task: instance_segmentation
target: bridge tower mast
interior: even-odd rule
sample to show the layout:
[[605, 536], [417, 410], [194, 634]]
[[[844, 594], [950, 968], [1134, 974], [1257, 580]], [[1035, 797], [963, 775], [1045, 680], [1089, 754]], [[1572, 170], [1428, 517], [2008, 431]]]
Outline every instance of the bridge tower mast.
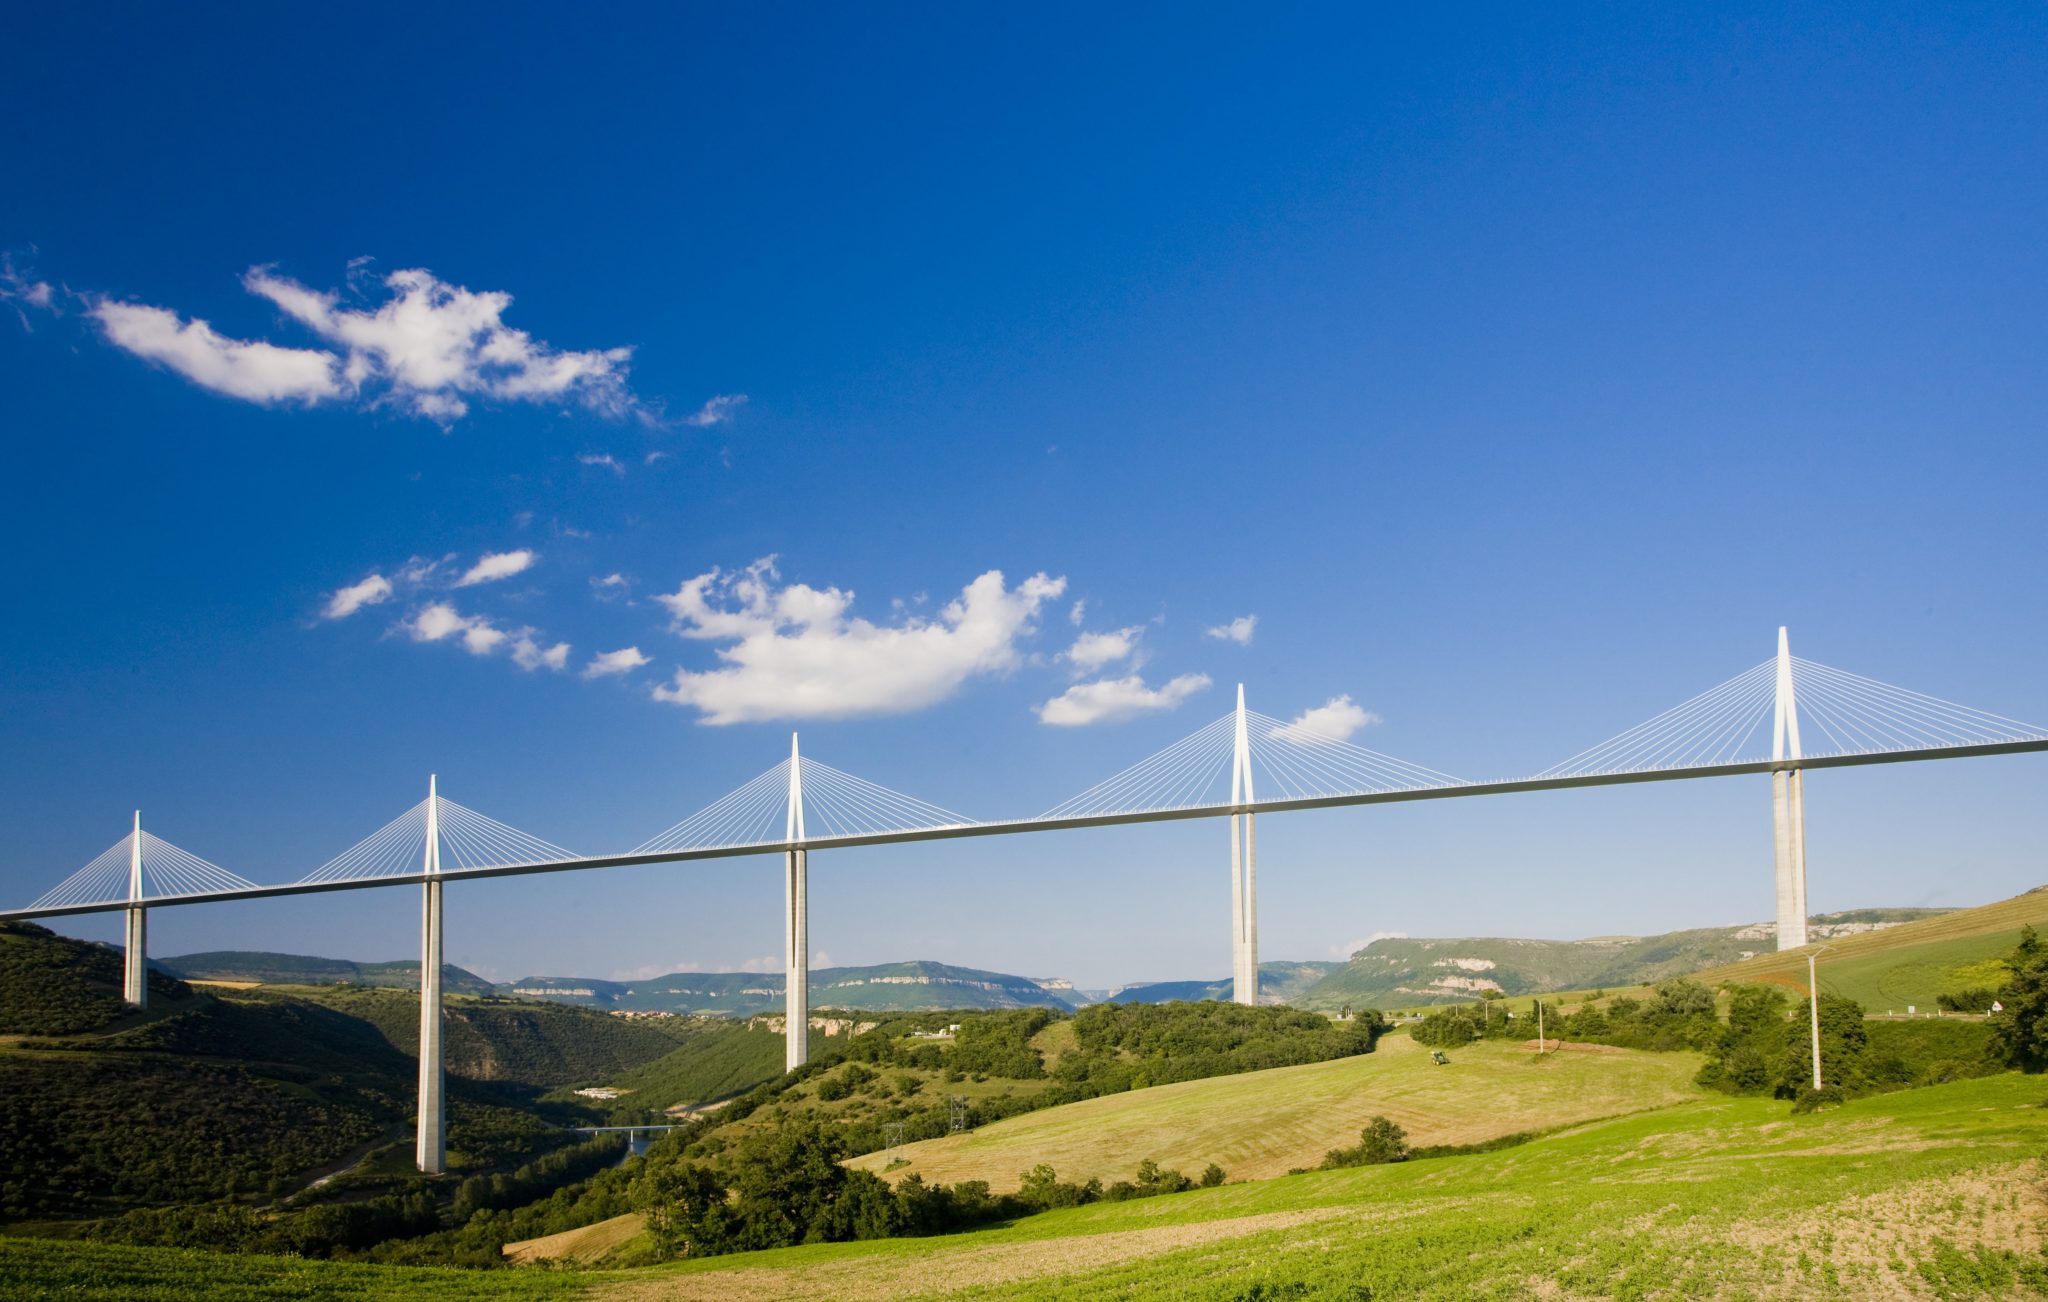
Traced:
[[785, 1070], [792, 1070], [808, 1061], [808, 949], [807, 852], [803, 847], [805, 831], [798, 736], [792, 733], [786, 826], [785, 905]]
[[[1772, 772], [1776, 887], [1777, 947], [1781, 950], [1805, 945], [1808, 940], [1808, 922], [1803, 807], [1803, 772], [1795, 767]], [[1781, 625], [1778, 638], [1775, 720], [1773, 732], [1773, 762], [1798, 761], [1803, 757], [1787, 629]]]
[[129, 903], [125, 917], [124, 978], [124, 1000], [129, 1006], [140, 1009], [147, 1005], [146, 909], [140, 904], [144, 894], [140, 818], [139, 809], [135, 814], [133, 831], [130, 838]]
[[[1257, 879], [1255, 815], [1248, 811], [1241, 815], [1234, 813], [1230, 818], [1232, 846], [1233, 1001], [1242, 1004], [1258, 1003], [1258, 956]], [[1239, 683], [1235, 724], [1232, 787], [1232, 804], [1241, 805], [1255, 801], [1243, 685]]]
[[418, 1106], [416, 1164], [420, 1172], [436, 1176], [446, 1169], [443, 1033], [443, 882], [439, 880], [441, 865], [437, 779], [431, 775], [425, 818], [424, 874], [422, 965], [420, 995]]

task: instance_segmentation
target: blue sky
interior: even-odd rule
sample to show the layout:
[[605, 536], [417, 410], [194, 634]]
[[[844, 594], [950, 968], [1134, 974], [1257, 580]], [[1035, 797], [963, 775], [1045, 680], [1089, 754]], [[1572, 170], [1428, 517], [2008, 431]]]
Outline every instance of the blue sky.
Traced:
[[[36, 12], [15, 20], [0, 153], [0, 365], [6, 446], [0, 584], [0, 895], [23, 904], [118, 838], [137, 805], [156, 834], [261, 882], [296, 878], [417, 800], [426, 786], [579, 851], [630, 847], [781, 759], [793, 726], [825, 762], [979, 817], [1035, 813], [1224, 713], [1234, 684], [1282, 719], [1342, 697], [1375, 716], [1355, 742], [1470, 778], [1535, 771], [1768, 657], [1782, 622], [1804, 656], [2023, 719], [2048, 720], [2041, 638], [2048, 15], [2028, 6], [1647, 12], [1625, 6], [1395, 17], [1355, 7], [918, 10], [748, 7], [614, 12], [602, 24], [473, 10]], [[1771, 911], [1768, 796], [1759, 780], [1274, 817], [1261, 830], [1264, 956], [1329, 959], [1374, 932], [1577, 936], [1759, 920]], [[923, 957], [1102, 984], [1228, 972], [1225, 831], [1206, 823], [817, 856], [811, 934], [831, 963]], [[779, 874], [759, 860], [463, 886], [450, 902], [449, 956], [486, 974], [623, 974], [758, 963], [779, 948]], [[1808, 788], [1813, 906], [1984, 902], [2040, 883], [2039, 758], [1815, 775]], [[158, 912], [152, 945], [399, 957], [418, 943], [411, 890]]]

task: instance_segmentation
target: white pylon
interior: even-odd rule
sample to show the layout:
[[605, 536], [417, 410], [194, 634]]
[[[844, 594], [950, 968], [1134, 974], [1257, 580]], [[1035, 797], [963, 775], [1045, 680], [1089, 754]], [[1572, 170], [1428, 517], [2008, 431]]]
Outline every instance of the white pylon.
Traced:
[[[1231, 815], [1232, 861], [1233, 1001], [1243, 1004], [1258, 1003], [1257, 875], [1255, 815], [1247, 813]], [[1249, 748], [1247, 717], [1243, 685], [1239, 683], [1235, 722], [1232, 785], [1232, 805], [1249, 804], [1255, 800]]]
[[[1803, 816], [1803, 772], [1797, 768], [1772, 773], [1777, 931], [1777, 947], [1782, 950], [1806, 945], [1808, 935]], [[1803, 758], [1787, 628], [1780, 626], [1778, 638], [1776, 693], [1772, 759], [1776, 762]]]
[[792, 732], [786, 829], [785, 902], [785, 1070], [793, 1070], [807, 1061], [808, 1031], [808, 974], [807, 853], [801, 846], [806, 836], [804, 819], [798, 734]]
[[423, 927], [420, 1002], [418, 1100], [416, 1162], [419, 1172], [435, 1175], [444, 1172], [446, 1155], [443, 1042], [442, 954], [443, 949], [441, 860], [439, 838], [437, 779], [430, 774], [429, 796], [426, 808], [423, 871], [429, 879], [423, 885]]
[[147, 968], [146, 911], [141, 903], [144, 892], [140, 815], [138, 809], [134, 816], [134, 825], [130, 840], [129, 904], [125, 918], [124, 973], [124, 1002], [139, 1010], [147, 1005]]

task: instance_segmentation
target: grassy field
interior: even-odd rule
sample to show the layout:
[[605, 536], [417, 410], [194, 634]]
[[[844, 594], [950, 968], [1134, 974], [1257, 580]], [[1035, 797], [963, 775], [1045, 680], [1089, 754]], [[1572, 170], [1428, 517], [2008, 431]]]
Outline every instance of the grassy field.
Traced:
[[[1855, 999], [1871, 1012], [1903, 1011], [1909, 1003], [1930, 1011], [1938, 994], [1971, 986], [1996, 986], [2004, 980], [1990, 963], [2011, 951], [2022, 925], [2048, 929], [2048, 890], [2041, 890], [1996, 903], [1830, 942], [1818, 961], [1822, 989]], [[1803, 995], [1807, 981], [1806, 949], [1770, 953], [1696, 974], [1705, 983], [1758, 982], [1777, 984]]]
[[[1327, 1150], [1352, 1143], [1373, 1115], [1386, 1115], [1407, 1129], [1415, 1145], [1462, 1144], [1667, 1105], [1699, 1095], [1690, 1082], [1701, 1061], [1696, 1055], [1607, 1050], [1536, 1054], [1514, 1042], [1483, 1042], [1453, 1051], [1451, 1066], [1433, 1067], [1426, 1049], [1399, 1033], [1385, 1038], [1372, 1055], [1138, 1090], [1014, 1117], [965, 1134], [905, 1145], [896, 1154], [910, 1163], [887, 1172], [892, 1179], [917, 1172], [928, 1181], [987, 1180], [996, 1190], [1016, 1189], [1021, 1172], [1041, 1162], [1051, 1164], [1064, 1180], [1128, 1178], [1146, 1157], [1195, 1176], [1212, 1161], [1234, 1179], [1261, 1179], [1320, 1162]], [[877, 1152], [851, 1164], [881, 1172], [891, 1155]]]
[[1496, 1153], [1311, 1174], [1046, 1214], [968, 1235], [783, 1249], [632, 1271], [451, 1274], [0, 1239], [0, 1296], [29, 1300], [318, 1299], [587, 1297], [605, 1302], [768, 1302], [772, 1299], [1193, 1299], [1197, 1302], [1308, 1298], [2004, 1298], [2048, 1295], [2041, 1157], [2048, 1140], [2047, 1082], [2011, 1074], [1865, 1099], [1826, 1113], [1793, 1117], [1779, 1101], [1713, 1098], [1581, 1127]]

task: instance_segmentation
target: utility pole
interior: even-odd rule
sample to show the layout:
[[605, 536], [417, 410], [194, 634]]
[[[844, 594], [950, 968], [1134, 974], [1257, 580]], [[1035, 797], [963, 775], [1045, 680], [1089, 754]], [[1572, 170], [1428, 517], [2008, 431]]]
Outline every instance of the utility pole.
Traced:
[[126, 911], [124, 959], [124, 1002], [133, 1008], [142, 1009], [147, 1005], [147, 973], [146, 912], [141, 902], [144, 894], [140, 816], [138, 809], [135, 813], [130, 842], [129, 888], [129, 906]]
[[441, 860], [439, 838], [437, 778], [430, 774], [429, 796], [426, 805], [423, 898], [422, 966], [420, 992], [419, 1063], [416, 1164], [419, 1171], [433, 1176], [444, 1172], [446, 1151], [444, 1087], [442, 969], [443, 942]]
[[1818, 1014], [1817, 955], [1828, 947], [1824, 946], [1808, 954], [1809, 970], [1809, 996], [1811, 1047], [1813, 1070], [1813, 1088], [1818, 1092], [1822, 1087], [1821, 1045]]
[[808, 932], [806, 840], [798, 736], [793, 731], [789, 764], [788, 800], [786, 818], [785, 917], [785, 1071], [793, 1070], [807, 1061], [808, 1019]]

